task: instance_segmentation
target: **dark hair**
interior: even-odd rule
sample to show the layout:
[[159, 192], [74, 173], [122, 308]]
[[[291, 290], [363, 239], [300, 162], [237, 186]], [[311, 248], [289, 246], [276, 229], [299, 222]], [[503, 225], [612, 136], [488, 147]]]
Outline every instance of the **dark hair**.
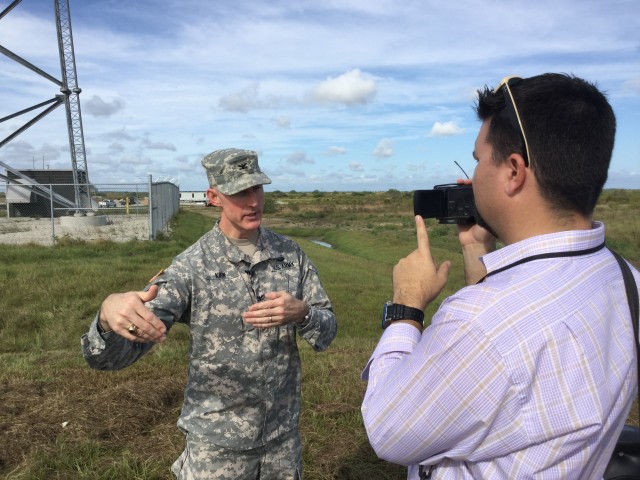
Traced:
[[[542, 196], [558, 209], [577, 212], [585, 216], [592, 214], [606, 180], [614, 143], [616, 124], [615, 115], [604, 94], [593, 84], [571, 75], [548, 73], [516, 81], [510, 85], [528, 143], [530, 168], [534, 171]], [[494, 148], [494, 161], [503, 162], [510, 153], [519, 153], [526, 157], [526, 150], [517, 123], [512, 120], [502, 91], [495, 92], [492, 88], [486, 87], [478, 92], [479, 96], [475, 110], [480, 120], [490, 120], [487, 140]]]

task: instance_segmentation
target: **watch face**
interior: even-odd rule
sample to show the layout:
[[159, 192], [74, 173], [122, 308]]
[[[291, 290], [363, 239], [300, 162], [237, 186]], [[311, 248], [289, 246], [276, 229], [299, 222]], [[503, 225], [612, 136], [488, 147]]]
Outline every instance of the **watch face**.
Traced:
[[381, 325], [383, 329], [387, 326], [387, 311], [388, 307], [390, 304], [390, 302], [385, 302], [385, 304], [383, 306], [382, 318]]
[[400, 305], [394, 304], [390, 301], [388, 301], [383, 305], [382, 324], [382, 329], [386, 328], [391, 322], [400, 318], [398, 309]]

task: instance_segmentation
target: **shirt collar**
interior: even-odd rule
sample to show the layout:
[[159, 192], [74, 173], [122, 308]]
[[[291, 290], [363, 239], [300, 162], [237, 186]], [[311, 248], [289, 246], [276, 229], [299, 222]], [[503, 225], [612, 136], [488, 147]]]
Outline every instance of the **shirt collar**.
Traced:
[[[245, 260], [245, 256], [243, 252], [229, 241], [222, 231], [219, 226], [219, 222], [216, 222], [213, 228], [213, 240], [219, 247], [223, 255], [227, 257], [229, 261], [236, 264]], [[251, 263], [253, 265], [269, 259], [282, 257], [282, 254], [277, 252], [272, 249], [267, 230], [260, 226], [257, 244], [258, 249]]]
[[572, 230], [541, 235], [529, 238], [504, 247], [480, 257], [488, 273], [496, 270], [528, 257], [541, 254], [582, 250], [596, 247], [605, 241], [605, 228], [603, 223], [597, 221], [592, 223], [592, 230]]

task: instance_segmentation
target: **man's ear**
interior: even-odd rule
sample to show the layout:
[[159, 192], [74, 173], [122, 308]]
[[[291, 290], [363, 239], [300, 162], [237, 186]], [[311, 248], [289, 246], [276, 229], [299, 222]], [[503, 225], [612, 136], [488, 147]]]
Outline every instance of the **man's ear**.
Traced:
[[506, 192], [510, 197], [521, 191], [525, 183], [528, 172], [525, 161], [522, 155], [514, 153], [507, 158], [505, 166], [507, 170], [507, 175]]
[[217, 207], [221, 207], [221, 204], [219, 195], [217, 189], [213, 188], [209, 188], [206, 192], [206, 196], [209, 204]]

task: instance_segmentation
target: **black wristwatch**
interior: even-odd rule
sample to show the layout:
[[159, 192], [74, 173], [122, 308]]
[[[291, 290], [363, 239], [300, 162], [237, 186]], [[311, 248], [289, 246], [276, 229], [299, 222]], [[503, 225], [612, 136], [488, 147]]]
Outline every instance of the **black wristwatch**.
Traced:
[[391, 301], [387, 301], [383, 306], [382, 323], [383, 330], [393, 322], [399, 320], [412, 320], [418, 322], [422, 326], [424, 322], [424, 312], [416, 308], [410, 307], [405, 305], [392, 303]]

